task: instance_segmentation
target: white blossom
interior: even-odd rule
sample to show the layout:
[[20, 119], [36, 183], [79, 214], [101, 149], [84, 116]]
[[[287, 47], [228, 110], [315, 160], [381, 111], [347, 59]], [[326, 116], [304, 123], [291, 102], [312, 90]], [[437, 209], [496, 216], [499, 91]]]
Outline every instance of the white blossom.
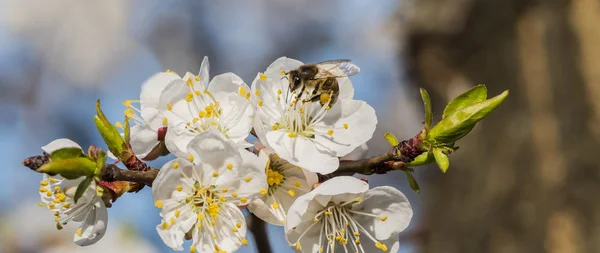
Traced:
[[197, 135], [188, 143], [187, 155], [174, 159], [164, 165], [153, 183], [152, 192], [155, 204], [161, 211], [162, 222], [157, 227], [157, 231], [166, 245], [176, 250], [181, 250], [186, 234], [191, 237], [193, 241], [190, 251], [207, 252], [232, 252], [236, 250], [242, 245], [247, 245], [246, 234], [247, 229], [243, 215], [238, 206], [247, 205], [252, 201], [260, 196], [259, 189], [267, 187], [266, 177], [264, 172], [267, 161], [256, 156], [250, 152], [240, 148], [232, 141], [225, 138], [221, 133], [211, 130]]
[[[81, 226], [77, 229], [73, 239], [76, 244], [83, 246], [94, 244], [104, 236], [108, 219], [107, 210], [103, 201], [97, 193], [96, 185], [94, 180], [79, 199], [76, 204], [73, 199], [78, 185], [84, 178], [82, 177], [75, 180], [68, 180], [58, 176], [51, 176], [44, 174], [41, 182], [39, 191], [41, 199], [40, 206], [47, 207], [50, 211], [54, 212], [55, 220], [58, 229], [62, 229], [62, 226], [66, 224], [70, 221], [81, 223]], [[46, 152], [50, 154], [57, 150], [65, 148], [81, 148], [78, 144], [68, 139], [58, 139], [41, 148]]]
[[250, 89], [238, 76], [232, 73], [227, 73], [215, 76], [209, 83], [209, 67], [208, 58], [204, 57], [198, 77], [188, 72], [182, 79], [170, 83], [161, 93], [158, 107], [163, 115], [162, 122], [163, 126], [169, 126], [165, 140], [167, 149], [172, 153], [180, 156], [185, 154], [188, 143], [197, 135], [208, 130], [215, 130], [222, 133], [226, 138], [231, 140], [241, 147], [248, 147], [252, 145], [244, 141], [251, 131], [254, 114], [254, 109], [250, 102], [251, 98]]
[[369, 189], [367, 183], [358, 179], [347, 176], [339, 176], [331, 179], [323, 183], [309, 193], [297, 199], [289, 209], [287, 219], [284, 227], [287, 239], [291, 246], [295, 248], [297, 252], [352, 252], [371, 253], [381, 251], [398, 252], [399, 242], [398, 234], [408, 226], [413, 214], [411, 206], [404, 194], [392, 187], [386, 186]]
[[[269, 223], [276, 225], [283, 226], [286, 218], [288, 209], [297, 198], [309, 192], [312, 188], [314, 184], [318, 183], [318, 179], [317, 174], [303, 169], [289, 163], [282, 159], [277, 158], [270, 159], [266, 171], [268, 188], [259, 189], [262, 197], [252, 202], [248, 207], [250, 211], [263, 220]], [[260, 151], [259, 157], [267, 157], [269, 153], [266, 148]]]
[[256, 116], [253, 126], [260, 140], [268, 147], [275, 151], [279, 156], [293, 164], [313, 172], [322, 173], [331, 173], [339, 167], [339, 157], [346, 155], [367, 141], [372, 137], [377, 121], [374, 109], [363, 101], [353, 100], [354, 90], [352, 84], [348, 78], [338, 78], [339, 88], [339, 97], [336, 103], [330, 107], [329, 102], [322, 106], [319, 102], [302, 102], [295, 98], [296, 94], [289, 91], [289, 83], [285, 75], [287, 71], [298, 68], [304, 63], [295, 60], [283, 57], [273, 62], [264, 73], [259, 73], [255, 79], [252, 87], [256, 105]]

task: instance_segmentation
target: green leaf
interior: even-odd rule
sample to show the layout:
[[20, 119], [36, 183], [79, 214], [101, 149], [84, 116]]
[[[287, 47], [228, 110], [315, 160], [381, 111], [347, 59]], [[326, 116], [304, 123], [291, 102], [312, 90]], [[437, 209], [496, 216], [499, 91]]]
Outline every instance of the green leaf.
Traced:
[[410, 188], [418, 194], [419, 192], [420, 194], [420, 189], [418, 184], [416, 180], [412, 174], [412, 172], [408, 170], [404, 170], [405, 174], [406, 177], [410, 187], [412, 187]]
[[103, 139], [107, 145], [109, 150], [117, 157], [122, 160], [127, 160], [131, 155], [127, 148], [128, 146], [123, 138], [117, 129], [105, 116], [102, 111], [100, 107], [100, 102], [98, 99], [96, 103], [97, 114], [94, 118], [94, 121], [99, 132]]
[[99, 175], [101, 171], [104, 166], [107, 159], [107, 154], [104, 150], [100, 149], [98, 149], [97, 153], [96, 166], [97, 164], [96, 169], [94, 173], [94, 175]]
[[432, 120], [432, 112], [431, 103], [429, 95], [425, 89], [421, 88], [420, 89], [420, 93], [424, 104], [425, 116], [425, 129], [428, 130], [430, 129]]
[[76, 148], [75, 147], [71, 148], [64, 148], [53, 151], [50, 156], [52, 161], [61, 160], [72, 158], [75, 158], [84, 156], [83, 152], [80, 148]]
[[74, 198], [74, 202], [77, 203], [79, 199], [80, 199], [90, 186], [93, 179], [92, 177], [87, 177], [79, 184], [76, 190]]
[[442, 149], [436, 149], [438, 148], [434, 149], [433, 148], [433, 152], [436, 162], [443, 173], [445, 173], [447, 170], [449, 166], [449, 160], [446, 154], [444, 154]]
[[425, 165], [431, 163], [435, 161], [435, 160], [434, 156], [432, 152], [425, 152], [415, 158], [414, 160], [406, 164], [407, 166], [412, 167]]
[[126, 143], [130, 143], [130, 126], [129, 121], [126, 116], [124, 120], [124, 139]]
[[446, 118], [449, 115], [453, 113], [462, 109], [463, 108], [472, 104], [484, 101], [487, 97], [487, 89], [485, 85], [478, 85], [463, 93], [455, 98], [448, 104], [444, 110], [443, 114], [442, 119]]
[[384, 138], [388, 141], [390, 145], [394, 146], [394, 147], [399, 145], [400, 142], [399, 141], [392, 133], [385, 133], [384, 136]]
[[506, 91], [501, 94], [493, 98], [461, 108], [461, 109], [449, 115], [432, 128], [427, 136], [427, 140], [435, 140], [436, 143], [452, 143], [457, 141], [466, 135], [475, 127], [476, 123], [483, 119], [498, 107], [508, 95], [508, 91]]
[[60, 160], [53, 160], [39, 168], [37, 171], [50, 174], [59, 174], [67, 179], [74, 179], [78, 178], [82, 176], [92, 176], [96, 169], [97, 163], [86, 157], [79, 157], [77, 158], [72, 158]]

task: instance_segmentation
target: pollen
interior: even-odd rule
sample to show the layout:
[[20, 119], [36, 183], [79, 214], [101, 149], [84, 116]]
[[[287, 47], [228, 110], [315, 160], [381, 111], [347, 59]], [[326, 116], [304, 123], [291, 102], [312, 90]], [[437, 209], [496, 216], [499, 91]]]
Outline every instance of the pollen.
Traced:
[[285, 75], [285, 71], [284, 70], [280, 70], [280, 74], [281, 76]]
[[193, 87], [193, 82], [189, 77], [186, 81], [186, 85], [190, 87]]
[[177, 185], [176, 190], [180, 192], [184, 189], [183, 188], [182, 185]]
[[263, 106], [263, 101], [262, 100], [258, 100], [257, 104], [259, 105], [257, 106]]
[[41, 182], [40, 180], [40, 185], [45, 186], [47, 186], [49, 183], [47, 181], [43, 180]]
[[361, 197], [357, 197], [356, 200], [357, 202], [361, 202], [362, 200], [362, 198]]
[[231, 164], [227, 164], [226, 168], [229, 170], [232, 170], [233, 166], [233, 164], [229, 163]]
[[52, 192], [47, 192], [46, 195], [48, 197], [52, 196]]
[[190, 154], [189, 156], [188, 154], [188, 160], [192, 162], [194, 161], [194, 156]]
[[202, 93], [200, 91], [196, 90], [195, 92], [194, 90], [194, 94], [197, 96], [201, 96]]
[[348, 129], [349, 125], [346, 123], [343, 124], [344, 129]]
[[192, 102], [193, 98], [193, 93], [191, 92], [189, 92], [186, 97], [185, 100], [188, 102]]
[[174, 169], [175, 169], [179, 168], [179, 163], [178, 162], [174, 162], [172, 166], [173, 168]]
[[235, 232], [233, 233], [238, 232], [238, 229], [234, 227], [230, 230], [232, 230], [232, 232]]
[[217, 172], [213, 172], [213, 177], [218, 177], [219, 175], [219, 173]]
[[222, 193], [227, 193], [228, 192], [228, 188], [224, 188], [223, 190], [222, 188]]
[[240, 199], [241, 204], [242, 203], [246, 203], [247, 202], [247, 198], [243, 197]]
[[247, 239], [243, 238], [241, 241], [241, 242], [244, 246], [248, 246], [248, 242]]
[[246, 100], [250, 100], [251, 96], [250, 92], [249, 94], [248, 92], [245, 96]]
[[330, 129], [330, 131], [329, 129], [327, 133], [330, 137], [331, 136], [334, 134], [334, 131]]
[[296, 195], [295, 191], [292, 189], [291, 188], [288, 192], [289, 195], [293, 197]]
[[382, 221], [386, 221], [388, 217], [389, 216], [384, 216], [379, 219]]
[[198, 81], [200, 81], [201, 80], [199, 76], [195, 76], [195, 80]]
[[178, 208], [175, 212], [175, 214], [174, 214], [177, 219], [180, 215], [181, 213], [181, 212]]
[[247, 177], [244, 179], [246, 182], [249, 182], [253, 179], [251, 177]]
[[281, 95], [283, 93], [281, 89], [278, 89], [277, 92], [277, 94]]
[[300, 250], [301, 249], [301, 245], [300, 242], [297, 242], [296, 245], [296, 250]]
[[115, 125], [118, 129], [119, 128], [123, 129], [123, 126], [121, 122], [116, 122]]
[[170, 221], [171, 225], [175, 225], [176, 223], [176, 221], [174, 217], [171, 217]]
[[57, 180], [51, 177], [49, 177], [48, 180], [52, 183], [56, 183], [57, 181]]
[[272, 205], [273, 208], [275, 209], [279, 209], [279, 204], [276, 202], [275, 201]]
[[289, 133], [288, 136], [290, 138], [295, 138], [297, 135], [294, 133]]
[[165, 117], [163, 117], [162, 122], [162, 124], [166, 126], [167, 124], [168, 126], [168, 119]]
[[39, 191], [43, 193], [48, 191], [46, 188], [42, 187], [40, 187]]
[[266, 190], [268, 189], [262, 188], [260, 190], [260, 194], [265, 195], [266, 195], [268, 191]]
[[274, 131], [278, 130], [279, 126], [278, 124], [274, 124], [272, 127], [273, 132]]
[[255, 92], [256, 97], [257, 96], [260, 96], [260, 90], [257, 89]]
[[315, 222], [319, 222], [319, 219], [318, 218], [314, 218], [313, 221]]
[[124, 110], [124, 115], [128, 118], [132, 118], [135, 114], [134, 110], [132, 109], [128, 109]]
[[156, 202], [154, 203], [157, 208], [162, 208], [163, 206], [163, 202], [160, 200], [156, 200], [158, 201], [154, 201]]
[[78, 228], [76, 231], [76, 233], [78, 237], [82, 237], [82, 232], [81, 228]]
[[333, 213], [329, 211], [326, 211], [325, 214], [328, 215], [332, 215]]
[[246, 94], [246, 89], [244, 87], [240, 87], [238, 90], [238, 93], [243, 96]]
[[171, 69], [168, 69], [164, 71], [167, 73], [171, 73], [172, 72]]
[[298, 180], [295, 184], [295, 187], [298, 188], [301, 186], [300, 180], [299, 182]]
[[261, 80], [265, 81], [266, 79], [267, 81], [267, 76], [265, 74], [261, 73], [259, 76]]
[[190, 253], [195, 253], [196, 251], [196, 246], [195, 245], [191, 245], [189, 251], [190, 249]]
[[238, 195], [237, 193], [232, 193], [231, 196], [235, 198], [239, 196]]
[[241, 223], [239, 222], [237, 222], [236, 225], [237, 228], [241, 228]]

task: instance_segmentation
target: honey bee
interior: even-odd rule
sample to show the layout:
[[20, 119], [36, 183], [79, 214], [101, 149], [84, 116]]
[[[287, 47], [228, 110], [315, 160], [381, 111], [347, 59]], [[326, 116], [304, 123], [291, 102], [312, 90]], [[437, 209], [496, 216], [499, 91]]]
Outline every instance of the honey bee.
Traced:
[[315, 102], [319, 101], [322, 106], [327, 104], [330, 108], [336, 103], [339, 95], [339, 85], [337, 79], [354, 75], [360, 71], [360, 68], [354, 64], [349, 60], [332, 60], [314, 64], [305, 64], [296, 69], [285, 73], [289, 81], [289, 92], [296, 92], [297, 99], [300, 99], [305, 92], [308, 96], [302, 102]]

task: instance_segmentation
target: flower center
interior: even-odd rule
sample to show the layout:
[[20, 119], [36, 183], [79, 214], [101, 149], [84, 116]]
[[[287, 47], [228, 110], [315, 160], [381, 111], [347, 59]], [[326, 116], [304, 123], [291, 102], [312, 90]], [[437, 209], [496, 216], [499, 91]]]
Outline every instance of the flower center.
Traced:
[[62, 229], [62, 226], [67, 224], [72, 219], [88, 211], [91, 207], [91, 203], [94, 203], [95, 199], [85, 203], [82, 198], [78, 204], [75, 204], [73, 199], [65, 194], [60, 185], [62, 181], [49, 177], [40, 182], [40, 187], [39, 191], [42, 197], [43, 203], [39, 203], [39, 206], [43, 207], [44, 206], [54, 212], [55, 220], [57, 229]]
[[[309, 138], [314, 138], [315, 134], [314, 125], [323, 119], [329, 108], [329, 106], [322, 106], [317, 102], [305, 102], [301, 101], [294, 97], [291, 102], [287, 105], [280, 120], [271, 127], [274, 131], [281, 129], [288, 133], [288, 137], [293, 138], [299, 136], [303, 136]], [[295, 96], [295, 93], [291, 93], [291, 96]]]
[[354, 252], [361, 252], [366, 253], [361, 243], [361, 236], [366, 238], [374, 243], [376, 247], [384, 252], [388, 250], [387, 246], [377, 240], [361, 225], [355, 220], [354, 215], [364, 215], [378, 219], [382, 222], [387, 221], [387, 216], [382, 217], [372, 214], [351, 210], [351, 205], [360, 202], [361, 198], [337, 205], [331, 203], [323, 210], [315, 215], [314, 222], [303, 232], [295, 243], [296, 249], [301, 249], [300, 241], [312, 228], [320, 228], [319, 242], [320, 252], [324, 252], [324, 247], [329, 252], [335, 252], [335, 247], [343, 247], [347, 253], [349, 248], [354, 249]]
[[277, 171], [278, 170], [267, 169], [267, 181], [269, 186], [277, 186], [281, 184], [285, 179], [284, 175]]

